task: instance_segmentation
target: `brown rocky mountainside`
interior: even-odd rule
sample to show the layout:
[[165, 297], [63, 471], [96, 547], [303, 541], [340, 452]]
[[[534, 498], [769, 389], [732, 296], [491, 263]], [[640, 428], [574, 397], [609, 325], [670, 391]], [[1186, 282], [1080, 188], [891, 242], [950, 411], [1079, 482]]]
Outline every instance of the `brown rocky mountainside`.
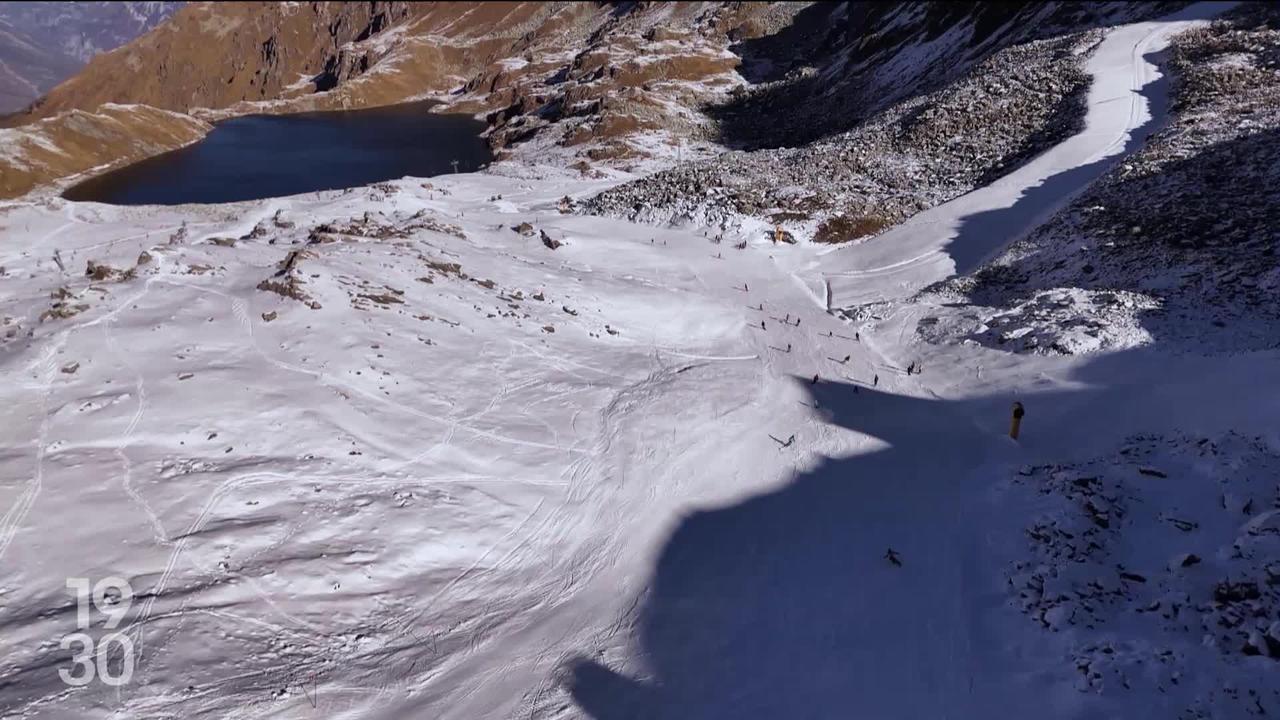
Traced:
[[412, 3], [279, 3], [233, 2], [229, 3], [191, 3], [177, 12], [166, 24], [129, 45], [95, 58], [83, 71], [46, 95], [16, 121], [48, 117], [75, 108], [88, 110], [107, 102], [142, 104], [169, 110], [186, 111], [196, 108], [220, 108], [242, 100], [275, 99], [304, 72], [313, 77], [321, 73], [328, 58], [338, 55], [338, 48], [406, 18]]
[[[189, 3], [157, 29], [124, 47], [95, 58], [82, 72], [55, 88], [28, 109], [3, 121], [21, 136], [40, 123], [44, 136], [56, 135], [66, 113], [76, 109], [93, 114], [104, 104], [149, 106], [211, 120], [241, 114], [375, 106], [432, 97], [446, 102], [441, 110], [486, 114], [495, 128], [489, 139], [496, 148], [524, 142], [554, 127], [549, 146], [566, 148], [566, 156], [599, 158], [639, 156], [654, 139], [642, 137], [648, 130], [666, 136], [659, 143], [678, 135], [710, 135], [713, 123], [697, 109], [744, 82], [735, 71], [740, 59], [727, 49], [734, 40], [777, 31], [809, 3], [635, 3], [523, 2], [433, 3], [380, 2], [254, 3]], [[69, 163], [45, 169], [39, 161], [11, 154], [0, 157], [0, 168], [20, 168], [24, 182], [5, 182], [8, 194], [25, 192], [40, 183], [67, 175]], [[79, 163], [79, 171], [99, 166], [102, 158]]]
[[[7, 121], [11, 127], [74, 109], [90, 110], [104, 103], [140, 104], [213, 118], [236, 114], [381, 105], [435, 93], [466, 112], [501, 111], [493, 120], [509, 130], [495, 135], [495, 145], [528, 138], [543, 111], [598, 116], [596, 131], [621, 135], [669, 116], [670, 82], [707, 81], [726, 90], [741, 80], [732, 71], [740, 60], [726, 49], [732, 41], [777, 29], [808, 3], [632, 3], [526, 2], [456, 3], [295, 3], [192, 3], [175, 14], [168, 23], [124, 48], [97, 58], [84, 71], [51, 91], [28, 111]], [[687, 92], [678, 100], [684, 106], [708, 99], [704, 92]]]
[[[1052, 36], [1144, 15], [1178, 3], [1049, 3], [1029, 7], [1021, 3], [595, 2], [286, 2], [188, 3], [163, 25], [126, 46], [95, 58], [81, 73], [53, 89], [26, 112], [8, 119], [9, 133], [26, 133], [39, 120], [48, 136], [72, 109], [93, 113], [103, 104], [138, 105], [191, 115], [206, 122], [240, 114], [375, 106], [428, 97], [441, 101], [440, 111], [480, 113], [489, 123], [488, 140], [501, 156], [537, 153], [539, 160], [585, 166], [598, 162], [628, 163], [690, 145], [717, 153], [722, 146], [761, 147], [794, 146], [847, 130], [893, 102], [939, 89], [1003, 49], [1042, 35]], [[11, 195], [68, 174], [69, 162], [50, 169], [12, 153], [0, 157], [0, 170], [23, 163], [24, 183], [5, 183]], [[103, 164], [82, 162], [79, 171]]]

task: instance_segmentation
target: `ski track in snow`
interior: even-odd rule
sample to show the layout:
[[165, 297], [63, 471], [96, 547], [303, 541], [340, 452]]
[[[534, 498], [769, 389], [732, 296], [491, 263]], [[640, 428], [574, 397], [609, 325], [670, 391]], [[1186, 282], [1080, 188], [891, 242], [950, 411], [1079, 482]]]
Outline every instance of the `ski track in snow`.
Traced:
[[[912, 331], [928, 309], [901, 302], [926, 285], [971, 267], [1048, 216], [1158, 124], [1161, 109], [1142, 96], [1160, 76], [1148, 60], [1172, 35], [1223, 7], [1198, 5], [1164, 21], [1117, 27], [1094, 52], [1087, 128], [995, 183], [919, 215], [868, 243], [838, 248], [753, 246], [716, 260], [698, 235], [554, 214], [561, 188], [537, 189], [520, 180], [478, 174], [405, 182], [380, 206], [340, 192], [251, 204], [242, 219], [187, 219], [168, 209], [108, 240], [75, 207], [21, 206], [42, 225], [3, 259], [17, 268], [42, 267], [50, 243], [74, 237], [73, 257], [125, 257], [184, 225], [209, 232], [156, 250], [137, 292], [115, 285], [88, 318], [37, 333], [29, 364], [1, 356], [16, 382], [6, 400], [36, 417], [34, 466], [0, 521], [0, 565], [20, 571], [20, 587], [0, 581], [0, 599], [63, 603], [61, 576], [87, 572], [66, 557], [40, 558], [53, 536], [98, 544], [102, 558], [146, 592], [120, 630], [131, 634], [142, 662], [135, 683], [119, 692], [69, 694], [51, 680], [20, 700], [19, 718], [95, 709], [126, 717], [311, 717], [321, 707], [330, 717], [551, 718], [587, 712], [565, 684], [565, 669], [588, 655], [642, 690], [634, 705], [611, 693], [619, 717], [646, 707], [738, 716], [737, 699], [699, 697], [697, 652], [681, 667], [644, 646], [661, 574], [691, 516], [716, 516], [767, 501], [825, 464], [897, 454], [908, 474], [925, 453], [947, 471], [915, 476], [907, 500], [865, 492], [874, 517], [850, 518], [852, 543], [834, 552], [878, 556], [888, 542], [905, 554], [901, 572], [869, 573], [848, 606], [861, 611], [855, 623], [884, 647], [856, 647], [858, 673], [844, 684], [863, 694], [869, 716], [978, 717], [1002, 708], [1002, 693], [1026, 675], [976, 630], [992, 616], [981, 517], [959, 490], [985, 471], [1020, 457], [980, 403], [959, 403], [970, 381], [1001, 404], [1012, 390], [1069, 385], [1070, 366], [1014, 368], [999, 355], [940, 356], [914, 342]], [[473, 303], [438, 277], [434, 299], [459, 325], [412, 325], [383, 309], [346, 311], [351, 327], [298, 327], [328, 317], [252, 288], [290, 248], [250, 242], [218, 257], [226, 272], [183, 277], [181, 261], [214, 252], [203, 240], [246, 232], [280, 211], [300, 217], [331, 207], [354, 219], [363, 210], [426, 210], [465, 227], [468, 241], [430, 234], [426, 254], [454, 258], [477, 277], [551, 295], [530, 324], [555, 323], [557, 333], [541, 337], [463, 315]], [[158, 481], [150, 477], [163, 460], [203, 456], [173, 444], [185, 422], [146, 324], [168, 302], [209, 309], [207, 337], [176, 319], [168, 351], [188, 345], [228, 361], [219, 381], [230, 404], [244, 392], [263, 396], [238, 408], [244, 422], [261, 412], [264, 422], [235, 443], [268, 448]], [[56, 515], [68, 501], [67, 461], [108, 446], [130, 515], [62, 529]], [[401, 379], [421, 393], [410, 400], [392, 398], [381, 378], [344, 374], [364, 347], [325, 347], [344, 332], [390, 346], [423, 331], [437, 343]], [[317, 245], [313, 266], [328, 309], [344, 286], [331, 281], [412, 261], [385, 242]], [[183, 674], [188, 638], [289, 640], [317, 655], [254, 654]], [[112, 368], [125, 370], [130, 408], [112, 408], [100, 436], [76, 437], [61, 413], [111, 381]], [[838, 379], [844, 403], [883, 402], [892, 425], [900, 401], [921, 408], [913, 434], [884, 436], [847, 424], [848, 408], [818, 402]], [[307, 422], [339, 439], [358, 436], [369, 458], [299, 457]], [[463, 329], [477, 334], [473, 346], [455, 345], [458, 372], [487, 368], [489, 381], [430, 382], [439, 349]], [[414, 522], [387, 506], [370, 526], [348, 524], [363, 497], [411, 491]], [[58, 356], [75, 352], [99, 324], [106, 368], [87, 363], [64, 384]], [[555, 256], [506, 229], [516, 215], [568, 239]], [[72, 631], [57, 615], [21, 629], [34, 644]], [[312, 562], [300, 573], [287, 558], [319, 549], [374, 558]], [[315, 411], [275, 422], [276, 387]], [[1030, 707], [1048, 697], [1062, 710], [1062, 694], [1036, 690], [1009, 699], [1008, 708]], [[235, 535], [235, 520], [264, 512], [265, 536]], [[351, 609], [323, 598], [313, 584], [337, 577]], [[974, 244], [972, 221], [985, 213], [1009, 220]], [[241, 568], [225, 585], [210, 561], [218, 552]], [[359, 336], [362, 312], [397, 332]], [[873, 304], [876, 318], [854, 321], [836, 312]], [[308, 601], [343, 608], [332, 621], [317, 615]], [[30, 457], [9, 455], [2, 467], [28, 472]], [[20, 668], [0, 667], [0, 693], [11, 676], [28, 683]], [[1034, 194], [1086, 165], [1053, 195]], [[259, 324], [256, 313], [279, 309], [278, 325]], [[31, 444], [19, 434], [4, 436], [9, 450]], [[741, 558], [715, 571], [734, 581]], [[924, 360], [924, 375], [907, 375], [905, 365]], [[623, 333], [611, 338], [598, 325], [606, 320]], [[31, 646], [4, 646], [43, 659]], [[674, 686], [692, 695], [661, 699]], [[601, 186], [578, 180], [580, 195]], [[695, 645], [702, 627], [684, 628]], [[742, 687], [743, 698], [771, 691]]]

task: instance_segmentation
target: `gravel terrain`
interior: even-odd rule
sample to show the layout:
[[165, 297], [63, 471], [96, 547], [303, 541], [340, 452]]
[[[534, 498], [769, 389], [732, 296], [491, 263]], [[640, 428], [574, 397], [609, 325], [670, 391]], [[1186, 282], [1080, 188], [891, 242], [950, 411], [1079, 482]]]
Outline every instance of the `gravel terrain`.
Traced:
[[783, 225], [800, 237], [835, 243], [875, 234], [921, 210], [944, 202], [990, 181], [1079, 129], [1089, 77], [1081, 70], [1084, 54], [1099, 39], [1099, 32], [1091, 31], [1007, 48], [982, 62], [961, 80], [938, 91], [897, 104], [856, 129], [802, 147], [732, 152], [713, 159], [684, 165], [602, 193], [587, 203], [588, 212], [655, 223], [688, 222], [731, 228], [756, 219]]

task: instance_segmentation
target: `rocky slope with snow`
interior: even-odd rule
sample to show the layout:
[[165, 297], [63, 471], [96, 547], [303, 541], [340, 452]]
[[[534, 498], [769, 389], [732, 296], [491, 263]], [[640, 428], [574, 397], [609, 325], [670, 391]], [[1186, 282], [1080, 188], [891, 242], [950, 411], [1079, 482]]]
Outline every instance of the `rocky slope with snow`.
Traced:
[[986, 183], [1077, 130], [1083, 116], [1082, 99], [1088, 85], [1082, 59], [1099, 36], [1086, 33], [1010, 47], [975, 67], [972, 72], [934, 92], [893, 106], [852, 130], [792, 148], [732, 152], [658, 173], [601, 194], [586, 205], [593, 212], [657, 224], [692, 223], [717, 226], [720, 230], [752, 224], [783, 227], [793, 235], [821, 242], [845, 242], [872, 236], [908, 217]]
[[1026, 505], [1028, 515], [1024, 543], [1032, 551], [1008, 567], [1007, 587], [1011, 601], [1031, 622], [1051, 633], [1072, 636], [1078, 691], [1104, 697], [1144, 695], [1182, 699], [1159, 704], [1185, 718], [1250, 717], [1276, 705], [1280, 693], [1268, 676], [1280, 654], [1280, 579], [1278, 515], [1274, 497], [1280, 454], [1262, 438], [1233, 432], [1220, 436], [1150, 435], [1127, 438], [1112, 453], [1074, 463], [1050, 463], [1021, 467], [1000, 483], [1000, 491]]
[[661, 172], [601, 195], [588, 205], [595, 212], [654, 223], [691, 221], [722, 226], [765, 225], [822, 242], [844, 242], [872, 236], [916, 213], [984, 185], [1079, 129], [1087, 80], [1081, 65], [1099, 36], [1090, 29], [1110, 23], [1136, 20], [1177, 7], [1177, 3], [994, 5], [924, 4], [816, 5], [809, 13], [828, 12], [815, 27], [804, 26], [800, 16], [790, 29], [797, 44], [745, 49], [747, 74], [761, 80], [743, 88], [732, 101], [709, 111], [719, 120], [723, 140], [749, 148]]

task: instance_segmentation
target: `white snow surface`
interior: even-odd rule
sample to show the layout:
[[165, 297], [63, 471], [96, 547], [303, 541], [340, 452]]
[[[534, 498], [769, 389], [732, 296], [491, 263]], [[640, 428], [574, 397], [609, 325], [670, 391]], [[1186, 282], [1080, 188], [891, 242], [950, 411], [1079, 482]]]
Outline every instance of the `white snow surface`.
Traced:
[[[1124, 602], [1095, 624], [1073, 623], [1081, 608], [1010, 588], [1059, 571], [1027, 544], [1027, 525], [1042, 515], [1074, 522], [1079, 506], [1027, 468], [1128, 468], [1115, 456], [1133, 436], [1168, 437], [1184, 446], [1223, 436], [1262, 483], [1276, 483], [1280, 373], [1276, 353], [1165, 357], [1157, 344], [1078, 357], [1015, 354], [973, 344], [930, 346], [913, 333], [926, 308], [907, 300], [911, 293], [977, 261], [1062, 202], [1106, 161], [1144, 133], [1157, 72], [1147, 56], [1186, 25], [1223, 8], [1199, 5], [1174, 18], [1113, 29], [1089, 65], [1096, 78], [1086, 130], [1004, 179], [851, 249], [769, 245], [758, 233], [713, 243], [697, 229], [674, 230], [556, 212], [561, 195], [590, 196], [608, 183], [549, 168], [514, 168], [228, 205], [130, 208], [42, 199], [0, 205], [0, 629], [0, 713], [19, 718], [793, 718], [1178, 717], [1246, 717], [1253, 704], [1280, 713], [1275, 666], [1160, 625], [1128, 622]], [[65, 687], [56, 672], [71, 663], [59, 640], [78, 628], [66, 577], [127, 577], [137, 595], [123, 625], [140, 654], [132, 683]], [[1115, 524], [1114, 532], [1144, 561], [1229, 544], [1232, 524], [1263, 527], [1267, 508], [1224, 503], [1200, 545], [1174, 548], [1160, 519]], [[1227, 473], [1180, 459], [1195, 472], [1166, 471], [1158, 503], [1183, 513]], [[257, 289], [294, 250], [302, 301]], [[948, 244], [974, 213], [1001, 214], [974, 241]], [[1006, 437], [1012, 399], [1028, 407], [1019, 442]], [[97, 281], [83, 275], [88, 259], [134, 274]], [[1154, 678], [1143, 663], [1168, 648], [1175, 668]], [[1078, 669], [1081, 656], [1109, 664], [1098, 680]], [[56, 301], [79, 313], [40, 321]], [[1243, 560], [1204, 562], [1243, 573]], [[1161, 588], [1196, 593], [1204, 581]], [[1129, 648], [1118, 661], [1100, 643]], [[546, 248], [537, 230], [564, 244]]]

